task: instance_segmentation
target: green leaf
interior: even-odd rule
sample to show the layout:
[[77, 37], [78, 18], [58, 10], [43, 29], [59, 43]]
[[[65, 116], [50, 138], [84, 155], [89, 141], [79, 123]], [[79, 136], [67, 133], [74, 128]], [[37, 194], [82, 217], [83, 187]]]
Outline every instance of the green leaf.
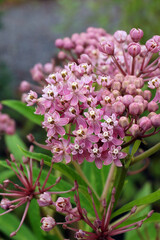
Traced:
[[0, 183], [7, 179], [8, 179], [16, 174], [11, 170], [5, 170], [1, 172], [0, 170]]
[[[17, 217], [10, 213], [7, 214], [0, 217], [0, 231], [1, 231], [8, 236], [13, 232], [16, 230], [19, 225], [20, 221]], [[20, 240], [38, 240], [38, 238], [32, 234], [28, 227], [24, 224], [22, 226], [16, 235], [11, 239]], [[0, 213], [4, 212], [4, 210], [0, 209]]]
[[140, 140], [136, 140], [136, 141], [133, 146], [131, 152], [131, 156], [135, 156], [134, 155], [137, 151], [141, 143], [141, 141]]
[[[101, 193], [102, 194], [105, 183], [109, 172], [110, 166], [111, 165], [105, 166], [103, 165], [102, 169], [101, 170], [97, 168], [95, 164], [94, 163], [92, 164], [86, 161], [85, 161], [83, 165], [83, 171], [85, 175], [88, 179], [91, 184], [94, 188], [94, 189], [100, 197]], [[97, 180], [98, 178], [98, 182]]]
[[20, 161], [22, 159], [23, 155], [23, 154], [18, 147], [18, 145], [25, 149], [26, 149], [26, 145], [24, 143], [18, 135], [16, 132], [14, 135], [5, 135], [5, 141], [8, 149], [10, 153], [12, 153], [14, 155], [15, 159]]
[[40, 209], [36, 199], [32, 199], [28, 212], [29, 221], [31, 225], [31, 227], [35, 236], [40, 240], [44, 240], [44, 238], [41, 230], [40, 227], [41, 224], [40, 223], [41, 220]]
[[137, 207], [140, 206], [150, 204], [159, 200], [160, 198], [160, 189], [146, 196], [139, 199], [133, 201], [125, 205], [112, 214], [112, 218], [119, 215], [132, 209], [132, 207], [137, 206]]
[[16, 100], [6, 100], [2, 101], [2, 103], [3, 104], [13, 109], [24, 116], [25, 117], [36, 124], [37, 124], [41, 126], [42, 121], [44, 121], [44, 120], [43, 116], [39, 115], [37, 115], [33, 112], [35, 112], [35, 108], [31, 106], [26, 106], [26, 104], [20, 101]]

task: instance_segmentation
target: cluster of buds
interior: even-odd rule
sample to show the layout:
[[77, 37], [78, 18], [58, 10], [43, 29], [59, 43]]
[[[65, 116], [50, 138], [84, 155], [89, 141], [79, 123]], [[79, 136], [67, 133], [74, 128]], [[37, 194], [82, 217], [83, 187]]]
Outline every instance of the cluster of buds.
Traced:
[[0, 135], [3, 134], [7, 134], [11, 135], [14, 134], [15, 130], [15, 121], [8, 116], [10, 115], [4, 114], [1, 112], [2, 108], [2, 106], [0, 103]]
[[[92, 193], [92, 192], [88, 187], [88, 192], [91, 198], [92, 203], [95, 215], [95, 220], [90, 220], [88, 215], [86, 209], [82, 208], [79, 195], [78, 185], [79, 184], [75, 183], [76, 190], [75, 199], [76, 207], [72, 208], [69, 198], [65, 198], [59, 197], [56, 202], [51, 203], [56, 207], [56, 211], [65, 214], [65, 222], [56, 222], [56, 220], [50, 216], [44, 217], [41, 220], [42, 225], [41, 228], [45, 231], [49, 231], [57, 225], [62, 225], [64, 229], [68, 229], [75, 232], [75, 239], [80, 240], [100, 240], [104, 239], [109, 240], [114, 240], [113, 237], [120, 234], [136, 229], [140, 228], [145, 220], [152, 216], [153, 211], [149, 212], [147, 216], [143, 219], [131, 224], [121, 227], [120, 225], [126, 221], [132, 215], [136, 212], [137, 207], [135, 206], [131, 209], [130, 213], [120, 220], [115, 223], [110, 224], [112, 212], [115, 200], [115, 188], [113, 188], [110, 201], [108, 204], [108, 208], [105, 198], [101, 203], [103, 211], [100, 218], [99, 210], [97, 210]], [[90, 227], [91, 231], [88, 231], [71, 227], [70, 224], [80, 222], [78, 221], [83, 221]], [[46, 196], [46, 203], [48, 206], [48, 199]]]
[[[4, 180], [3, 184], [0, 184], [0, 190], [3, 192], [0, 192], [0, 196], [2, 196], [3, 197], [0, 203], [0, 207], [4, 209], [6, 211], [0, 214], [0, 216], [1, 216], [12, 211], [23, 205], [25, 205], [25, 209], [20, 223], [16, 231], [15, 231], [10, 234], [11, 237], [15, 236], [18, 231], [22, 225], [24, 221], [28, 211], [31, 202], [33, 198], [37, 198], [39, 195], [47, 193], [50, 194], [58, 194], [67, 193], [71, 191], [74, 191], [74, 188], [68, 191], [62, 192], [50, 192], [49, 190], [55, 186], [56, 184], [60, 182], [61, 178], [59, 177], [53, 185], [47, 187], [46, 185], [48, 181], [48, 179], [51, 173], [53, 165], [52, 161], [51, 166], [45, 179], [43, 184], [41, 186], [40, 179], [43, 168], [43, 164], [44, 166], [43, 159], [40, 163], [40, 168], [39, 173], [34, 183], [33, 180], [33, 160], [28, 158], [23, 158], [23, 165], [18, 166], [15, 159], [13, 155], [12, 154], [10, 155], [11, 161], [7, 159], [6, 161], [8, 165], [16, 175], [18, 181], [20, 181], [20, 184], [15, 183], [8, 179]], [[31, 146], [30, 151], [33, 151], [33, 146]]]

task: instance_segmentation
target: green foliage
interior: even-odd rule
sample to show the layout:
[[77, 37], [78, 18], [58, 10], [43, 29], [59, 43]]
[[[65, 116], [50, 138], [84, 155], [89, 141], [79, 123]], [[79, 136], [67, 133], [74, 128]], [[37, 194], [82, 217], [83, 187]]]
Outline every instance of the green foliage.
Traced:
[[16, 100], [5, 100], [1, 102], [3, 103], [1, 104], [3, 104], [13, 109], [24, 116], [25, 117], [36, 124], [41, 126], [41, 124], [43, 120], [43, 116], [39, 115], [37, 115], [33, 112], [35, 112], [35, 108], [30, 106], [31, 107], [26, 106], [26, 104], [20, 101]]
[[[16, 230], [19, 225], [19, 219], [17, 217], [10, 213], [7, 214], [0, 217], [0, 229], [7, 237], [8, 235], [8, 234]], [[38, 238], [34, 235], [33, 234], [28, 227], [24, 224], [23, 224], [17, 235], [12, 238], [12, 239], [19, 240], [38, 240]], [[5, 210], [0, 209], [0, 213], [1, 213]]]
[[20, 161], [22, 159], [23, 155], [23, 154], [18, 147], [19, 146], [24, 147], [22, 148], [26, 149], [26, 147], [24, 143], [21, 139], [17, 133], [13, 134], [15, 135], [5, 135], [5, 142], [8, 149], [10, 153], [12, 153], [14, 155], [15, 159]]

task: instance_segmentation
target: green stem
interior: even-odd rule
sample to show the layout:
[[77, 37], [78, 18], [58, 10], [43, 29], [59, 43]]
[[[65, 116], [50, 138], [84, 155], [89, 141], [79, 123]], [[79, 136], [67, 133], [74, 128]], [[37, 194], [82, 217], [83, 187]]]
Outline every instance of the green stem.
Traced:
[[64, 240], [64, 237], [57, 226], [55, 226], [54, 229], [55, 234], [58, 236], [59, 240]]
[[100, 200], [100, 199], [96, 192], [91, 185], [87, 178], [84, 174], [80, 166], [74, 161], [72, 161], [72, 163], [75, 168], [81, 177], [92, 191], [95, 195], [98, 200]]
[[122, 189], [124, 184], [128, 169], [129, 168], [124, 166], [119, 168], [118, 166], [115, 179], [114, 187], [116, 188], [115, 200], [114, 207], [115, 208], [117, 201], [119, 198], [122, 191]]
[[112, 165], [110, 169], [109, 173], [107, 177], [106, 182], [104, 187], [103, 192], [100, 199], [102, 199], [100, 200], [106, 199], [108, 191], [109, 191], [109, 188], [112, 182], [114, 175], [115, 168], [115, 164], [113, 162]]
[[157, 144], [143, 153], [138, 156], [132, 159], [134, 160], [131, 161], [131, 165], [135, 164], [136, 163], [142, 161], [140, 160], [144, 160], [144, 159], [149, 157], [155, 153], [160, 150], [160, 143]]

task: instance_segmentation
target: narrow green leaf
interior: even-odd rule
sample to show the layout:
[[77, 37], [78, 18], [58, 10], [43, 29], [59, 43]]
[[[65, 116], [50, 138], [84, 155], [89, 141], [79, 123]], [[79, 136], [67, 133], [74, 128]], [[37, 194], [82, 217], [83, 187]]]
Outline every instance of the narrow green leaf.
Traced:
[[22, 158], [23, 154], [18, 147], [18, 145], [25, 149], [26, 149], [26, 146], [17, 133], [13, 134], [15, 135], [5, 135], [5, 140], [7, 147], [9, 151], [9, 152], [13, 154], [16, 160], [20, 161]]
[[13, 109], [24, 116], [25, 117], [36, 124], [40, 125], [40, 127], [43, 120], [44, 122], [44, 120], [43, 116], [39, 115], [37, 115], [33, 112], [35, 112], [35, 108], [31, 106], [26, 106], [26, 104], [20, 101], [16, 100], [6, 100], [2, 101], [2, 103], [3, 104]]
[[119, 215], [132, 209], [132, 207], [137, 206], [137, 207], [140, 206], [150, 204], [159, 200], [160, 200], [160, 189], [144, 197], [133, 201], [125, 205], [112, 214], [112, 218]]
[[40, 209], [36, 199], [32, 199], [28, 212], [29, 221], [31, 225], [31, 227], [35, 236], [39, 239], [37, 240], [44, 240], [44, 238], [41, 230], [40, 227], [41, 224], [40, 223], [41, 218], [40, 213]]
[[133, 146], [131, 152], [131, 156], [135, 156], [134, 155], [137, 151], [141, 143], [141, 141], [140, 140], [136, 140], [136, 141]]
[[[16, 230], [19, 225], [20, 221], [17, 217], [10, 213], [7, 214], [0, 217], [0, 231], [1, 231], [8, 236], [13, 232]], [[13, 239], [18, 240], [38, 240], [38, 238], [32, 234], [32, 233], [29, 229], [24, 223], [22, 226], [16, 235], [16, 236], [13, 237]], [[0, 209], [0, 213], [4, 212], [4, 210]]]

